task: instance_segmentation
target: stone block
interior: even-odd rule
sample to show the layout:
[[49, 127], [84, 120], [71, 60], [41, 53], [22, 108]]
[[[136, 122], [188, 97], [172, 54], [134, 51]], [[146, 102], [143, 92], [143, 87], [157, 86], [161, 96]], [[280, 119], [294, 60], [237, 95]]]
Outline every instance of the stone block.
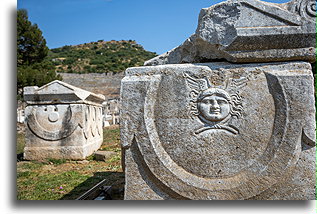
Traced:
[[79, 160], [84, 159], [98, 149], [101, 145], [103, 140], [102, 117], [102, 103], [104, 100], [104, 95], [97, 95], [70, 85], [60, 81], [54, 81], [41, 87], [24, 87], [24, 98], [27, 104], [25, 111], [26, 137], [26, 145], [24, 151], [24, 158], [28, 160], [38, 160], [50, 158], [59, 159], [68, 159]]
[[101, 161], [105, 161], [110, 159], [117, 154], [115, 153], [117, 152], [109, 151], [97, 151], [93, 154], [95, 155], [95, 159]]
[[313, 79], [310, 62], [287, 62], [252, 64], [235, 64], [219, 62], [215, 63], [187, 64], [151, 66], [126, 69], [126, 75], [121, 84], [121, 140], [125, 161], [125, 200], [135, 200], [191, 199], [196, 200], [315, 200], [315, 109]]
[[201, 10], [198, 20], [198, 25], [195, 33], [191, 36], [181, 45], [169, 51], [146, 62], [145, 65], [153, 65], [208, 62], [217, 61], [225, 59], [226, 61], [242, 63], [251, 62], [261, 62], [284, 61], [302, 60], [312, 62], [316, 61], [315, 53], [316, 51], [316, 0], [293, 0], [287, 3], [281, 4], [277, 4], [254, 0], [229, 0]]

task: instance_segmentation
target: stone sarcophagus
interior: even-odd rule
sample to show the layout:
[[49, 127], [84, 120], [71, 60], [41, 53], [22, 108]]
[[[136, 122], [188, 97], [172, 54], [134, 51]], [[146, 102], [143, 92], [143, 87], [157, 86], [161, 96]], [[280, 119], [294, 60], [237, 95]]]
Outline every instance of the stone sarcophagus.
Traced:
[[127, 69], [126, 76], [122, 81], [121, 92], [122, 105], [121, 114], [121, 139], [125, 154], [125, 170], [126, 176], [125, 199], [140, 200], [174, 199], [216, 200], [259, 199], [315, 199], [315, 115], [313, 78], [310, 64], [303, 62], [248, 64], [213, 63], [166, 65], [132, 68]]
[[28, 160], [39, 160], [48, 158], [61, 159], [72, 159], [74, 160], [83, 159], [90, 155], [100, 147], [103, 140], [102, 117], [102, 103], [105, 99], [103, 95], [97, 95], [65, 83], [60, 81], [54, 81], [42, 87], [24, 87], [24, 98], [27, 104], [25, 111], [26, 137], [26, 145], [24, 151], [24, 158]]

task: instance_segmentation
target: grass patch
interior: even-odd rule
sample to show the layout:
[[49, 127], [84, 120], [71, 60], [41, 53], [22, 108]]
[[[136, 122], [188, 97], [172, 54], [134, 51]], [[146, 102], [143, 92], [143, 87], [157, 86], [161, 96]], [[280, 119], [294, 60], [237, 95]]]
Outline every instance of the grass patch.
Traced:
[[25, 178], [34, 177], [38, 175], [36, 172], [30, 171], [21, 171], [17, 173], [17, 178]]
[[118, 154], [112, 157], [108, 160], [105, 162], [114, 163], [112, 162], [117, 162], [121, 160], [121, 155], [120, 154], [118, 155]]
[[[87, 157], [87, 162], [74, 161], [62, 159], [48, 159], [44, 161], [23, 161], [17, 162], [17, 200], [74, 200], [91, 188], [103, 179], [108, 180], [106, 185], [110, 185], [114, 188], [123, 188], [124, 184], [124, 174], [121, 167], [120, 130], [118, 126], [114, 127], [107, 127], [104, 131], [104, 137], [103, 150], [114, 151], [118, 154], [106, 161], [94, 161], [94, 155]], [[20, 134], [17, 134], [17, 152], [23, 152], [24, 145], [24, 133]], [[122, 199], [124, 195], [120, 195], [117, 199]]]
[[91, 161], [91, 160], [95, 160], [95, 155], [93, 154], [89, 156], [86, 158], [86, 160]]
[[120, 145], [119, 147], [117, 146], [121, 144], [120, 143], [120, 130], [118, 125], [114, 126], [107, 127], [105, 128], [103, 134], [103, 143], [100, 149], [101, 150], [107, 151], [111, 151], [120, 152], [121, 150]]
[[55, 165], [58, 165], [66, 163], [67, 160], [65, 159], [54, 159], [50, 158], [46, 160], [48, 161], [48, 162]]
[[25, 164], [20, 165], [19, 169], [22, 170], [36, 170], [41, 168], [44, 164], [43, 162], [33, 161], [29, 161], [27, 162], [23, 163]]
[[60, 199], [69, 192], [76, 186], [88, 179], [90, 175], [84, 175], [76, 171], [68, 171], [66, 172], [58, 173], [54, 174], [50, 173], [40, 174], [32, 174], [35, 176], [30, 176], [25, 179], [18, 179], [18, 200], [56, 200]]

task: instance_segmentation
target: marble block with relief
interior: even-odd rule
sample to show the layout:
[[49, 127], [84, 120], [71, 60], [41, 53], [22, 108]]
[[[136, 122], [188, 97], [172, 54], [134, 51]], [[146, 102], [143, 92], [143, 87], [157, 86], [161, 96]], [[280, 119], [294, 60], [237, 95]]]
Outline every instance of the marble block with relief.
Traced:
[[38, 160], [50, 158], [59, 159], [71, 159], [75, 160], [84, 159], [98, 149], [101, 145], [103, 140], [102, 117], [102, 103], [105, 99], [103, 95], [92, 93], [81, 89], [60, 81], [54, 81], [41, 87], [24, 87], [24, 98], [27, 104], [25, 111], [26, 137], [26, 145], [24, 151], [24, 158], [28, 160]]
[[121, 84], [121, 141], [125, 159], [125, 200], [152, 200], [175, 199], [216, 200], [315, 200], [315, 108], [313, 79], [310, 63], [298, 61], [254, 64], [234, 64], [222, 62], [193, 64], [161, 65], [126, 69], [126, 75]]

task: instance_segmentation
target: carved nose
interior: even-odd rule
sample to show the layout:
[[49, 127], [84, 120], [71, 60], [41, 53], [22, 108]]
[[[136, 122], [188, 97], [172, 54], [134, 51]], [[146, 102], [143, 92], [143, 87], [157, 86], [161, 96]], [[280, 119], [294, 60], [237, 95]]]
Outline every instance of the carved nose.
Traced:
[[219, 106], [217, 101], [213, 102], [213, 103], [210, 108], [212, 110], [219, 110], [220, 108], [220, 106]]

